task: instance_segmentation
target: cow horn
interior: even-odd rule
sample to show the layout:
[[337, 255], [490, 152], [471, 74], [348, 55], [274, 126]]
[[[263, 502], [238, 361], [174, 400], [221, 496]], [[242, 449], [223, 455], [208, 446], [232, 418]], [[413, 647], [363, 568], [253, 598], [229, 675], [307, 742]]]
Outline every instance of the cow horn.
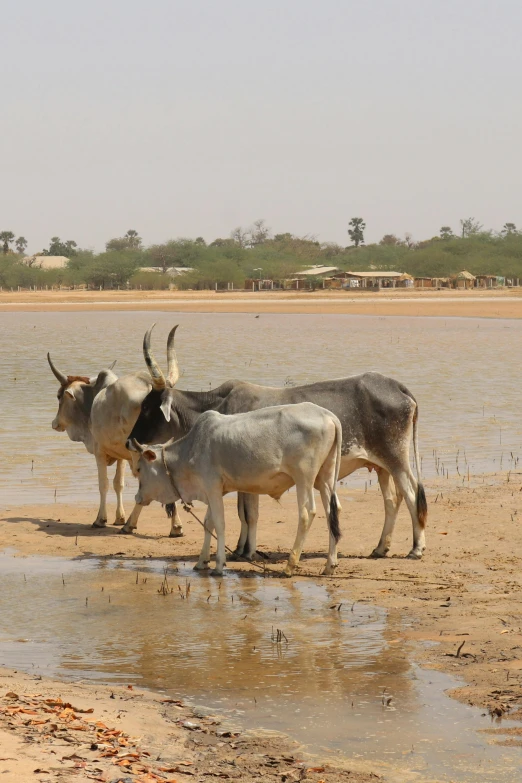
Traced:
[[145, 334], [143, 342], [143, 354], [152, 379], [153, 387], [157, 390], [164, 389], [166, 385], [165, 377], [150, 350], [150, 344], [151, 334], [155, 324], [153, 324], [149, 330]]
[[174, 345], [175, 335], [178, 325], [176, 325], [171, 330], [168, 337], [167, 346], [167, 383], [170, 387], [174, 387], [180, 375], [178, 363]]
[[139, 453], [143, 453], [144, 447], [134, 438], [129, 438], [126, 443], [126, 447], [131, 451], [135, 451]]
[[63, 387], [67, 387], [68, 383], [67, 377], [60, 372], [55, 366], [52, 362], [49, 351], [47, 354], [47, 359], [52, 372]]

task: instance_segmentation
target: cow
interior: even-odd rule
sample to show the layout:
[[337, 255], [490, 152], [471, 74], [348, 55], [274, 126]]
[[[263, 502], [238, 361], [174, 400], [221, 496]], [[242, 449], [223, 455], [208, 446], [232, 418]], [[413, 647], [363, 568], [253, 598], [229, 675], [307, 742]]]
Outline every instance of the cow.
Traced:
[[[384, 526], [377, 547], [370, 553], [373, 558], [385, 557], [388, 553], [400, 505], [404, 497], [411, 517], [413, 530], [413, 545], [407, 557], [411, 559], [421, 559], [425, 548], [425, 529], [427, 518], [427, 500], [420, 476], [418, 445], [418, 405], [412, 394], [402, 383], [376, 372], [369, 372], [359, 375], [294, 387], [276, 388], [238, 382], [217, 410], [224, 414], [230, 415], [272, 406], [294, 404], [304, 401], [312, 402], [332, 412], [341, 421], [343, 438], [340, 474], [341, 479], [362, 467], [376, 471], [383, 497], [385, 512]], [[251, 494], [239, 494], [238, 499], [238, 510], [242, 525], [235, 553], [237, 557], [253, 558], [256, 551], [256, 532], [259, 503], [258, 498]], [[409, 444], [412, 438], [416, 476], [410, 468]]]
[[284, 571], [285, 576], [291, 576], [297, 567], [307, 534], [316, 512], [314, 487], [320, 491], [329, 529], [329, 550], [324, 573], [331, 575], [337, 566], [337, 545], [340, 535], [338, 513], [341, 508], [335, 491], [340, 468], [342, 435], [340, 420], [329, 411], [308, 401], [293, 405], [282, 405], [234, 415], [224, 415], [216, 411], [208, 411], [202, 414], [188, 434], [179, 440], [156, 446], [143, 446], [135, 439], [128, 441], [128, 449], [134, 448], [140, 457], [134, 467], [139, 480], [136, 503], [146, 505], [155, 500], [167, 505], [180, 499], [186, 504], [198, 499], [207, 505], [204, 543], [195, 569], [206, 569], [209, 563], [211, 534], [214, 528], [218, 537], [214, 574], [221, 577], [226, 560], [225, 549], [225, 522], [223, 496], [232, 490], [247, 493], [266, 494], [276, 499], [295, 484], [298, 507], [298, 532]]
[[[60, 386], [57, 394], [58, 402], [58, 411], [52, 422], [52, 428], [58, 432], [67, 432], [69, 438], [74, 442], [83, 442], [88, 452], [94, 455], [95, 449], [90, 423], [91, 410], [95, 397], [105, 388], [118, 380], [117, 375], [112, 372], [115, 362], [107, 369], [100, 372], [98, 376], [92, 377], [76, 375], [66, 375], [59, 371], [53, 362], [49, 352], [47, 358], [51, 370], [59, 382]], [[117, 501], [115, 525], [124, 524], [125, 520], [122, 495], [124, 484], [124, 471], [125, 465], [122, 460], [118, 460], [113, 486], [117, 497]], [[97, 517], [106, 516], [105, 505], [105, 498], [102, 499]]]
[[[208, 408], [229, 415], [280, 405], [312, 402], [332, 412], [341, 421], [343, 434], [340, 478], [344, 478], [361, 467], [376, 471], [384, 502], [385, 516], [381, 537], [370, 556], [378, 559], [387, 555], [401, 502], [404, 497], [412, 519], [413, 544], [407, 558], [420, 560], [425, 549], [425, 529], [427, 518], [426, 496], [420, 477], [418, 447], [418, 404], [411, 392], [400, 382], [376, 372], [367, 372], [360, 375], [318, 382], [302, 386], [277, 388], [233, 380], [225, 385], [228, 390], [220, 402], [214, 398], [208, 400]], [[131, 434], [138, 442], [165, 443], [173, 434], [159, 408], [165, 403], [162, 396], [152, 392], [142, 405], [143, 413]], [[241, 532], [235, 551], [235, 557], [250, 559], [256, 556], [256, 535], [259, 507], [258, 499], [254, 494], [238, 493], [238, 511], [241, 522]], [[171, 388], [171, 401], [175, 401], [173, 414], [187, 433], [202, 409], [201, 400], [187, 408], [188, 397], [180, 398]], [[156, 376], [162, 372], [144, 346], [144, 353], [147, 365]], [[413, 442], [416, 476], [410, 468], [409, 446], [411, 438]], [[132, 532], [130, 519], [120, 532]]]
[[[179, 376], [174, 344], [177, 325], [170, 331], [167, 343], [167, 377], [161, 371], [150, 350], [150, 343], [153, 326], [144, 335], [143, 348], [148, 370], [119, 378], [110, 371], [103, 371], [95, 380], [85, 376], [67, 376], [58, 370], [48, 354], [48, 362], [61, 387], [58, 392], [59, 409], [52, 426], [59, 431], [67, 431], [71, 440], [82, 441], [90, 453], [94, 454], [97, 463], [100, 497], [100, 505], [93, 527], [101, 528], [107, 525], [106, 497], [108, 490], [107, 466], [117, 463], [114, 486], [118, 499], [115, 524], [124, 526], [121, 531], [130, 532], [135, 529], [142, 507], [136, 504], [126, 523], [122, 500], [125, 465], [134, 456], [126, 447], [126, 442], [134, 427], [139, 433], [151, 417], [165, 441], [172, 437], [178, 438], [185, 434], [202, 411], [219, 405], [232, 388], [231, 382], [208, 392], [183, 392], [174, 388]], [[170, 537], [183, 536], [181, 521], [176, 511], [172, 517]]]

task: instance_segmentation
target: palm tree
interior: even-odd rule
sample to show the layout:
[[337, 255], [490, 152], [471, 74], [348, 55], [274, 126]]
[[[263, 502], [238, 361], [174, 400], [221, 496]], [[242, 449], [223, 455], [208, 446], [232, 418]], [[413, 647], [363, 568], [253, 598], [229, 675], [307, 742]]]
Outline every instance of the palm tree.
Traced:
[[131, 248], [140, 248], [142, 240], [139, 236], [137, 231], [131, 229], [127, 231], [124, 238], [128, 241], [128, 246]]
[[15, 244], [17, 252], [20, 254], [26, 253], [25, 252], [28, 243], [24, 236], [19, 236], [16, 240]]
[[10, 244], [15, 240], [15, 234], [11, 231], [2, 231], [0, 234], [0, 243], [2, 243], [2, 250], [4, 254], [8, 253], [10, 249]]

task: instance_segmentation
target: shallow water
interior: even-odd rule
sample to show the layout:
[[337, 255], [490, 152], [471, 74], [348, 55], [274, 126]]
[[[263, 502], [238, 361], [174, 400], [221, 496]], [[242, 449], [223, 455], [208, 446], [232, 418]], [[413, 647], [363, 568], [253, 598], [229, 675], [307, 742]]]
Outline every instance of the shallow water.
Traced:
[[[422, 776], [445, 781], [512, 783], [522, 770], [520, 749], [491, 746], [479, 730], [492, 724], [477, 711], [445, 697], [443, 690], [455, 686], [454, 680], [440, 673], [420, 670], [411, 663], [413, 647], [397, 638], [408, 624], [398, 616], [364, 603], [352, 604], [348, 595], [329, 582], [281, 582], [272, 579], [227, 577], [218, 583], [196, 575], [184, 566], [167, 574], [172, 594], [159, 595], [165, 563], [104, 560], [64, 561], [57, 558], [16, 558], [0, 555], [0, 593], [4, 600], [0, 617], [0, 664], [53, 677], [139, 685], [218, 710], [239, 727], [284, 731], [305, 744], [307, 749], [389, 763], [400, 771], [418, 771]], [[277, 628], [285, 634], [277, 643]]]
[[[0, 313], [0, 400], [1, 404], [0, 441], [4, 457], [0, 483], [0, 503], [97, 501], [97, 478], [94, 459], [79, 445], [50, 429], [55, 412], [57, 384], [46, 363], [47, 349], [64, 373], [93, 375], [116, 358], [119, 375], [145, 368], [141, 352], [142, 333], [157, 320], [153, 344], [157, 358], [164, 362], [166, 336], [171, 325], [180, 323], [177, 339], [178, 357], [183, 373], [179, 388], [207, 389], [233, 377], [271, 385], [298, 384], [331, 377], [339, 377], [374, 369], [402, 380], [416, 397], [420, 406], [420, 442], [424, 474], [429, 477], [448, 471], [451, 479], [466, 479], [468, 466], [471, 474], [502, 470], [522, 471], [522, 420], [519, 414], [520, 386], [519, 355], [522, 332], [522, 321], [513, 320], [325, 315], [281, 315], [165, 313], [159, 312]], [[347, 479], [348, 486], [362, 486], [369, 480], [366, 471]], [[127, 503], [134, 497], [135, 483], [129, 475]]]

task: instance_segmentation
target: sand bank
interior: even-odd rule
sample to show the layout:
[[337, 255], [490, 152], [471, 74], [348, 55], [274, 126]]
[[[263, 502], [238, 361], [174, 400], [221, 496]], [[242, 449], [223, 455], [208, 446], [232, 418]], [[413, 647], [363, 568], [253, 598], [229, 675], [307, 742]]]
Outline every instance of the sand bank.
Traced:
[[14, 293], [0, 292], [0, 312], [25, 311], [76, 311], [159, 310], [185, 312], [246, 313], [347, 314], [395, 316], [479, 317], [490, 318], [522, 318], [522, 289], [507, 289], [495, 291], [432, 291], [406, 290], [382, 291], [378, 293], [317, 292], [213, 292], [209, 291], [193, 292], [80, 291], [20, 292]]

